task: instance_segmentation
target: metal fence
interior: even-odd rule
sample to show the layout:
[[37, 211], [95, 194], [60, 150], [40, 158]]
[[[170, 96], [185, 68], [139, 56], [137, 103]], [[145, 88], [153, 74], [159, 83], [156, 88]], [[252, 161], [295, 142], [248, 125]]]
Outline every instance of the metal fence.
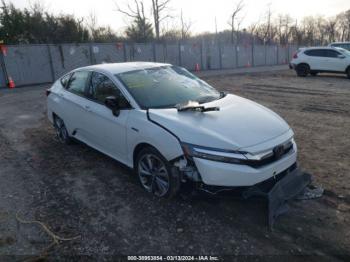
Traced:
[[104, 44], [98, 43], [46, 45], [16, 45], [2, 46], [0, 54], [0, 87], [4, 87], [8, 86], [9, 81], [13, 80], [16, 86], [21, 86], [48, 83], [52, 82], [66, 72], [78, 67], [102, 63], [109, 63], [129, 61], [152, 61], [169, 63], [182, 66], [192, 71], [199, 67], [202, 70], [212, 70], [271, 65], [284, 64], [288, 63], [292, 54], [297, 48], [297, 46], [289, 45], [284, 46], [270, 45], [239, 45], [223, 44], [215, 42], [203, 42], [197, 43], [179, 43], [166, 44], [152, 43], [108, 43]]

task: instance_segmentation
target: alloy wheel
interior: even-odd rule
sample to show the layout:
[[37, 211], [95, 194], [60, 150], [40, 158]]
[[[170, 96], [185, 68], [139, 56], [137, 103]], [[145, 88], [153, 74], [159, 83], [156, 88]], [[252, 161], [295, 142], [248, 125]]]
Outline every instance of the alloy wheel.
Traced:
[[56, 135], [59, 141], [65, 143], [66, 143], [69, 138], [67, 130], [65, 127], [63, 120], [57, 117], [55, 119], [55, 125]]
[[153, 154], [144, 154], [140, 159], [138, 163], [138, 173], [141, 183], [146, 190], [151, 193], [159, 197], [166, 195], [169, 189], [170, 181], [169, 174], [166, 167], [164, 163], [160, 158]]

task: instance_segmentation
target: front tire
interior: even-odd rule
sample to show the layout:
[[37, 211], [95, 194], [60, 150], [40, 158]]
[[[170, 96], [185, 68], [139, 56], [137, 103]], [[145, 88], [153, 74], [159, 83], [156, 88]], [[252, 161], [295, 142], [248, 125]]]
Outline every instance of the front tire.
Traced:
[[349, 67], [346, 72], [348, 78], [350, 79], [350, 67]]
[[56, 132], [56, 136], [59, 141], [64, 144], [71, 144], [72, 142], [72, 140], [65, 126], [64, 122], [60, 117], [56, 116], [54, 118], [54, 127]]
[[175, 196], [178, 192], [180, 187], [180, 178], [179, 173], [176, 168], [171, 166], [169, 162], [153, 147], [146, 147], [140, 151], [136, 158], [135, 165], [135, 172], [137, 173], [140, 183], [145, 190], [150, 193], [158, 197], [163, 198], [171, 198]]
[[309, 74], [310, 70], [309, 66], [306, 64], [301, 64], [296, 67], [296, 72], [299, 77], [305, 77]]

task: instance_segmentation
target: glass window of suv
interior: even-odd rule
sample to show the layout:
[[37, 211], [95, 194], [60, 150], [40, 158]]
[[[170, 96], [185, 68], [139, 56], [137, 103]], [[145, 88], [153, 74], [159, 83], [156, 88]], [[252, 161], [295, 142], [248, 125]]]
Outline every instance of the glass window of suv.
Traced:
[[310, 49], [312, 50], [307, 50], [303, 53], [306, 55], [316, 57], [326, 57], [326, 53], [324, 49]]
[[71, 92], [80, 95], [85, 95], [85, 91], [87, 80], [89, 76], [89, 71], [76, 71], [78, 72], [74, 72], [68, 82], [67, 89]]
[[328, 49], [326, 50], [327, 52], [327, 57], [332, 58], [338, 58], [339, 55], [342, 55], [337, 51]]
[[93, 72], [90, 79], [88, 91], [88, 96], [99, 103], [104, 104], [107, 97], [112, 96], [118, 98], [120, 103], [123, 108], [128, 108], [130, 107], [127, 101], [117, 86], [108, 77], [101, 73], [95, 72]]
[[350, 44], [346, 43], [339, 43], [335, 44], [331, 44], [332, 47], [338, 47], [343, 48], [350, 51]]

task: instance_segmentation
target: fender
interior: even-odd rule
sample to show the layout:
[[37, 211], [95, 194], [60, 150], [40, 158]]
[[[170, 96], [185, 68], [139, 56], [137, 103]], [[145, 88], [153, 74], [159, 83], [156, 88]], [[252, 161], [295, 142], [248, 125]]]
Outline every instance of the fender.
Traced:
[[148, 144], [152, 146], [158, 150], [169, 162], [183, 155], [183, 150], [182, 150], [179, 138], [172, 132], [165, 127], [159, 124], [155, 121], [150, 118], [148, 111], [140, 110], [132, 110], [129, 116], [129, 120], [127, 124], [127, 136], [128, 154], [129, 166], [133, 168], [134, 164], [134, 152], [138, 145], [143, 144]]

